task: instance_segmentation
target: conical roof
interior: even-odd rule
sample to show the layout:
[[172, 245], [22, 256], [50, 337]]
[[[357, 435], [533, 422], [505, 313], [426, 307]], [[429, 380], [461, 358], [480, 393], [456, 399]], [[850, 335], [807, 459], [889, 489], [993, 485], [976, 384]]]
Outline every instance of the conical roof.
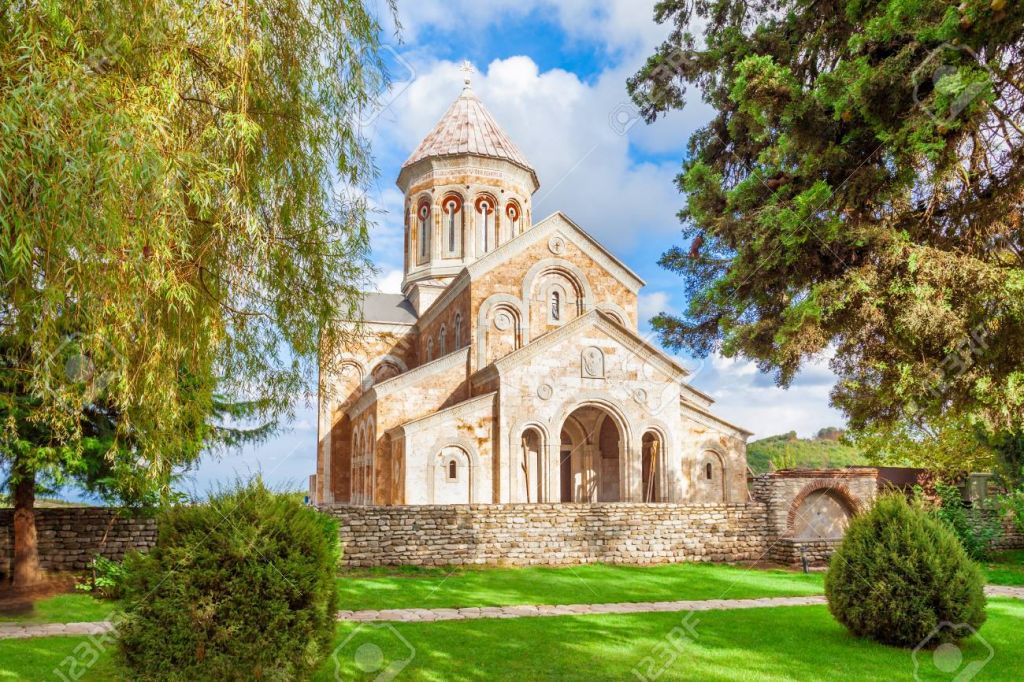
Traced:
[[536, 178], [535, 171], [517, 147], [500, 127], [471, 88], [467, 85], [432, 130], [403, 165], [403, 169], [427, 157], [442, 157], [468, 154], [507, 160], [529, 171]]

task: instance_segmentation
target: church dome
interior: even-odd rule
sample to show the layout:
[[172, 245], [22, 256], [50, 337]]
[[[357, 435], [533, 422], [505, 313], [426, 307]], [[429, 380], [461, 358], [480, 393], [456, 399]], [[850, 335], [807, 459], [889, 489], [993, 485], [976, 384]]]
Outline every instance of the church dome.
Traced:
[[501, 128], [468, 84], [460, 95], [403, 165], [403, 170], [426, 158], [438, 158], [471, 155], [508, 161], [529, 172], [535, 185], [539, 185], [533, 168], [522, 153]]

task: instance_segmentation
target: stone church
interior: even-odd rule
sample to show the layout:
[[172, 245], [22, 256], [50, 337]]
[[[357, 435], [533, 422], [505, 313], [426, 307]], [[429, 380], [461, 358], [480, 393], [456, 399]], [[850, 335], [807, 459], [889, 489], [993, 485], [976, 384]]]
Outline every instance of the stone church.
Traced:
[[539, 187], [538, 175], [473, 92], [467, 79], [464, 90], [401, 168], [397, 183], [405, 197], [404, 294], [365, 294], [361, 319], [351, 322], [355, 338], [336, 373], [322, 376], [316, 474], [310, 478], [314, 501], [321, 504], [382, 505], [597, 502], [747, 502], [746, 432], [713, 414], [711, 398], [687, 383], [687, 370], [638, 334], [637, 294], [645, 282], [561, 211], [535, 222], [530, 199]]

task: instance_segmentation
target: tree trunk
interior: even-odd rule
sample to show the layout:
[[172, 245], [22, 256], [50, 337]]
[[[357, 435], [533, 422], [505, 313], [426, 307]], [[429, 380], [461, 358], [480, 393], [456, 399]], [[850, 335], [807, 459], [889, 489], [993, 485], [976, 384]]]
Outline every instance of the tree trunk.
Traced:
[[37, 534], [34, 512], [35, 492], [35, 473], [23, 471], [18, 477], [14, 490], [14, 552], [12, 568], [13, 586], [23, 587], [40, 581], [43, 575], [39, 565]]

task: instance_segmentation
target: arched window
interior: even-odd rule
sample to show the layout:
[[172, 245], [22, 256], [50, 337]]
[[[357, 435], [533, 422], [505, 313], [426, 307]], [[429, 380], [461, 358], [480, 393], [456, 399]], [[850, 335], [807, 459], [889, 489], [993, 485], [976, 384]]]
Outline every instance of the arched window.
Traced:
[[445, 325], [442, 325], [440, 329], [439, 336], [439, 357], [446, 355], [447, 351], [447, 345], [446, 341], [447, 333], [447, 329]]
[[705, 476], [707, 480], [713, 480], [713, 464], [709, 462], [705, 464]]
[[480, 226], [481, 234], [480, 240], [484, 254], [493, 249], [495, 245], [494, 228], [494, 201], [488, 196], [482, 196], [476, 200], [476, 209], [478, 213], [478, 222]]
[[427, 259], [429, 255], [429, 239], [430, 231], [429, 227], [430, 219], [430, 207], [428, 202], [424, 201], [419, 206], [417, 215], [418, 219], [418, 228], [419, 257], [422, 262]]
[[455, 315], [454, 328], [453, 349], [456, 350], [461, 347], [462, 329], [462, 318], [460, 312]]
[[433, 358], [434, 343], [433, 339], [429, 339], [427, 343], [426, 355], [426, 359], [429, 363]]
[[559, 321], [561, 318], [561, 296], [559, 291], [555, 290], [551, 291], [550, 306], [550, 316], [552, 321]]
[[521, 217], [522, 213], [519, 206], [516, 202], [512, 201], [506, 205], [506, 215], [509, 221], [509, 232], [511, 237], [519, 236], [518, 235], [521, 229]]
[[444, 218], [445, 234], [445, 241], [446, 253], [449, 255], [455, 255], [461, 250], [462, 216], [462, 203], [461, 199], [458, 195], [452, 194], [446, 196], [443, 200], [442, 206]]
[[448, 467], [448, 477], [451, 481], [457, 479], [457, 464], [454, 459], [449, 462]]

